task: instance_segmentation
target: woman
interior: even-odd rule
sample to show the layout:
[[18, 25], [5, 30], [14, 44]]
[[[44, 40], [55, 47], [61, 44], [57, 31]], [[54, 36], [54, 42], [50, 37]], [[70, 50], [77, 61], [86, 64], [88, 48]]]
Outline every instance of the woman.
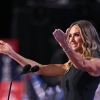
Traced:
[[0, 52], [6, 54], [15, 60], [20, 64], [23, 66], [27, 65], [25, 64], [29, 64], [32, 66], [38, 65], [40, 68], [40, 70], [36, 72], [36, 74], [43, 75], [55, 76], [59, 76], [63, 75], [62, 83], [62, 87], [64, 91], [64, 100], [93, 100], [94, 96], [95, 96], [95, 92], [98, 86], [100, 79], [100, 58], [99, 60], [100, 54], [100, 40], [96, 31], [96, 30], [93, 25], [89, 22], [84, 20], [80, 20], [80, 21], [75, 22], [67, 29], [66, 34], [61, 30], [60, 29], [56, 29], [53, 33], [54, 36], [57, 41], [64, 51], [66, 55], [69, 59], [69, 61], [64, 64], [53, 64], [43, 65], [36, 62], [32, 60], [25, 58], [18, 54], [12, 49], [10, 45], [1, 40], [0, 43]]

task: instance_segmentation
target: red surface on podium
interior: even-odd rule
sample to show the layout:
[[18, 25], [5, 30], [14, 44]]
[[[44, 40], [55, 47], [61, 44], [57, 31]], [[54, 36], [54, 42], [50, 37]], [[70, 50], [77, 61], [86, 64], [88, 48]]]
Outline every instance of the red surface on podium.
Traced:
[[[24, 89], [23, 86], [24, 88], [23, 83], [24, 82], [18, 81], [13, 81], [11, 91], [9, 100], [21, 100], [22, 98], [23, 93]], [[7, 100], [8, 96], [9, 86], [10, 88], [10, 82], [1, 82], [0, 85], [0, 100]]]

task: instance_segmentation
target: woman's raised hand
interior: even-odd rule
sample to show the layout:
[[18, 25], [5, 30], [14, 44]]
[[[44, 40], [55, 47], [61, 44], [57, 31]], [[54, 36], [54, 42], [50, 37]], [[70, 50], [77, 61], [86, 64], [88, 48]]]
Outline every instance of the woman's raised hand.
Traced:
[[53, 32], [53, 35], [58, 43], [61, 45], [65, 45], [67, 41], [68, 34], [65, 34], [62, 30], [58, 29], [54, 29], [56, 30]]
[[7, 55], [11, 55], [11, 53], [13, 50], [11, 46], [7, 43], [1, 40], [0, 41], [0, 53], [7, 54]]

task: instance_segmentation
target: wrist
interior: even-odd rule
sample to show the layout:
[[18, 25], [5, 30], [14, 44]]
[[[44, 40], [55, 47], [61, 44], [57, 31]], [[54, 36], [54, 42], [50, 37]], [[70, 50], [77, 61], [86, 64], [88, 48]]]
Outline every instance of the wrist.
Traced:
[[71, 50], [71, 47], [69, 46], [65, 47], [67, 48], [63, 48], [63, 50], [66, 54], [67, 53]]
[[66, 53], [70, 51], [71, 49], [71, 47], [68, 43], [67, 45], [63, 45], [62, 47], [64, 52]]
[[13, 56], [15, 52], [13, 49], [10, 49], [10, 52], [8, 54], [9, 57], [13, 58]]

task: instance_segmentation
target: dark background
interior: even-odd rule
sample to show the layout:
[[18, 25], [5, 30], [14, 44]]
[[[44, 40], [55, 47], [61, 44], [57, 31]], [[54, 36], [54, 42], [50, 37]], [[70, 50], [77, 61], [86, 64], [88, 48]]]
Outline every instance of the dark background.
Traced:
[[[59, 46], [54, 39], [53, 35], [52, 37], [52, 32], [53, 32], [55, 28], [59, 28], [63, 30], [64, 31], [67, 29], [72, 22], [83, 19], [88, 20], [92, 22], [96, 28], [99, 33], [100, 31], [99, 25], [100, 19], [100, 1], [98, 0], [66, 0], [66, 2], [65, 3], [61, 3], [61, 1], [55, 0], [2, 0], [2, 1], [0, 4], [1, 9], [0, 10], [0, 37], [3, 38], [15, 38], [19, 40], [19, 53], [24, 56], [35, 60], [43, 64], [45, 64], [50, 63], [53, 53], [59, 48], [61, 48]], [[61, 62], [65, 62], [65, 60]]]
[[[52, 32], [56, 29], [54, 28], [59, 28], [63, 30], [63, 31], [67, 31], [66, 30], [72, 22], [83, 19], [86, 20], [91, 21], [92, 23], [96, 28], [99, 34], [100, 30], [99, 26], [100, 18], [100, 1], [98, 0], [66, 0], [64, 1], [66, 2], [60, 2], [64, 0], [2, 0], [2, 1], [0, 4], [0, 38], [6, 38], [11, 39], [13, 38], [18, 39], [19, 43], [19, 53], [24, 56], [28, 58], [33, 59], [38, 62], [43, 64], [52, 63], [62, 63], [66, 62], [67, 58], [62, 52], [61, 48], [60, 47], [54, 39], [54, 37], [52, 36]], [[62, 56], [61, 57], [59, 52], [57, 55], [57, 60], [56, 57], [54, 61], [52, 61], [52, 57], [55, 52], [57, 53], [58, 49], [61, 51], [61, 55], [64, 55]], [[59, 60], [59, 59], [63, 59], [64, 60]]]

